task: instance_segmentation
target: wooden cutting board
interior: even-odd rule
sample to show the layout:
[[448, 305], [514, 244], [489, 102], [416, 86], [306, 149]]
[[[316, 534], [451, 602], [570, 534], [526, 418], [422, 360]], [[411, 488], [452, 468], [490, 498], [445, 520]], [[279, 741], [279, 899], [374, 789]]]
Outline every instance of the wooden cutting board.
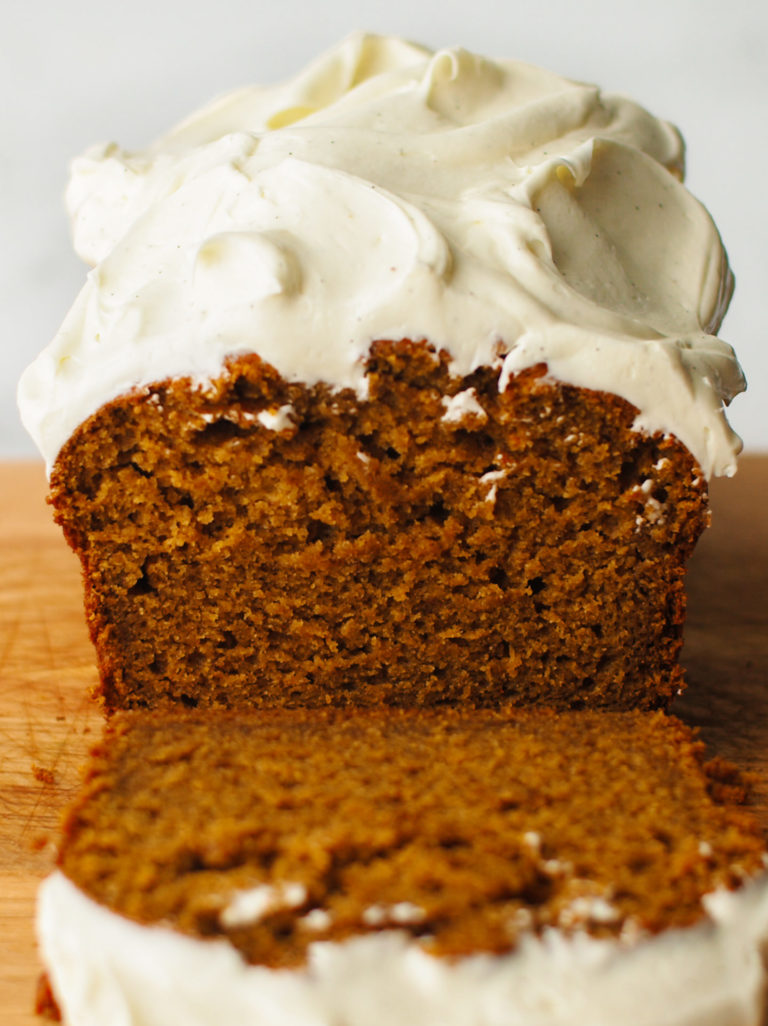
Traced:
[[[75, 789], [80, 765], [100, 728], [100, 715], [88, 695], [98, 679], [82, 614], [78, 565], [53, 524], [45, 500], [45, 478], [40, 464], [0, 464], [0, 736], [3, 744], [0, 767], [0, 1018], [6, 1026], [34, 1026], [34, 989], [38, 972], [32, 926], [35, 888], [50, 866], [60, 811]], [[675, 708], [683, 718], [700, 726], [712, 750], [757, 773], [756, 804], [768, 831], [768, 456], [744, 458], [737, 478], [713, 483], [713, 527], [704, 537], [693, 559], [689, 579], [689, 615], [684, 659], [689, 675], [689, 690]]]

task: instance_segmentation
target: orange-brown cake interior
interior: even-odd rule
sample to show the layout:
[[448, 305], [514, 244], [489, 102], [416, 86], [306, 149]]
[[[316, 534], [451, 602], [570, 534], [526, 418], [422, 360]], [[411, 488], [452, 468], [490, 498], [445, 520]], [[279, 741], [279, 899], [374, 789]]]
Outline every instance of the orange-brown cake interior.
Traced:
[[190, 706], [493, 703], [508, 700], [554, 706], [652, 707], [666, 704], [682, 685], [677, 662], [684, 614], [683, 566], [707, 518], [706, 485], [688, 451], [673, 438], [633, 431], [636, 410], [620, 398], [552, 382], [542, 366], [515, 376], [499, 391], [498, 369], [482, 368], [466, 378], [451, 377], [447, 356], [408, 342], [376, 344], [369, 361], [367, 399], [322, 385], [289, 384], [254, 356], [232, 360], [221, 377], [204, 388], [186, 379], [168, 381], [110, 403], [79, 428], [58, 457], [51, 483], [56, 516], [83, 563], [87, 610], [108, 708], [144, 707], [168, 700]]
[[[744, 806], [744, 782], [736, 770], [718, 763], [705, 764], [702, 747], [679, 721], [660, 713], [553, 712], [507, 708], [492, 710], [266, 710], [259, 713], [118, 713], [111, 719], [105, 740], [96, 751], [81, 794], [68, 814], [59, 860], [65, 874], [97, 902], [144, 924], [162, 924], [202, 939], [225, 935], [250, 963], [283, 966], [301, 964], [312, 940], [332, 940], [392, 928], [407, 931], [432, 954], [448, 956], [513, 950], [522, 932], [556, 928], [624, 939], [697, 922], [704, 914], [700, 898], [718, 888], [735, 888], [762, 869], [764, 844], [757, 824]], [[238, 912], [238, 898], [266, 885], [270, 896], [252, 914]]]

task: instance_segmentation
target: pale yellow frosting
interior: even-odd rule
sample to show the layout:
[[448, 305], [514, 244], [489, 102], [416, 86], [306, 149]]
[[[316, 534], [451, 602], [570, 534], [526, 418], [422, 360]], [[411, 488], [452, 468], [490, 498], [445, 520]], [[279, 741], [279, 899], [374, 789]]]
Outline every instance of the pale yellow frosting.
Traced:
[[59, 333], [22, 379], [19, 395], [23, 419], [50, 465], [73, 430], [104, 403], [127, 391], [168, 377], [190, 375], [201, 383], [217, 374], [228, 355], [256, 351], [290, 381], [325, 382], [366, 395], [364, 364], [372, 340], [425, 339], [448, 352], [457, 376], [483, 365], [499, 365], [502, 388], [511, 373], [544, 361], [553, 379], [619, 394], [637, 407], [636, 429], [674, 434], [691, 450], [705, 474], [732, 473], [740, 445], [723, 415], [723, 406], [744, 384], [731, 348], [715, 336], [731, 293], [731, 279], [720, 239], [708, 214], [680, 183], [684, 148], [676, 131], [632, 102], [514, 61], [490, 61], [457, 48], [436, 53], [396, 39], [354, 34], [285, 85], [236, 91], [207, 107], [143, 153], [127, 153], [113, 144], [93, 149], [74, 163], [68, 197], [77, 251], [95, 266]]

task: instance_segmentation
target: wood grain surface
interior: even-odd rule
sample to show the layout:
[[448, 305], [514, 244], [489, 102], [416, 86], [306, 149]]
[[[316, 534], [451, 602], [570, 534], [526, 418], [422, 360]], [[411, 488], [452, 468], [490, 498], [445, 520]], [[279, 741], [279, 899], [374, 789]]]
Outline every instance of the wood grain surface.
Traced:
[[[83, 621], [78, 566], [53, 524], [45, 500], [45, 477], [39, 464], [0, 464], [0, 736], [3, 744], [0, 765], [0, 1022], [6, 1026], [35, 1026], [32, 1008], [38, 971], [33, 934], [34, 893], [39, 879], [49, 870], [60, 811], [77, 785], [79, 769], [100, 726], [100, 715], [88, 695], [96, 682], [94, 658]], [[713, 524], [694, 556], [689, 577], [689, 613], [684, 661], [688, 671], [689, 689], [674, 709], [685, 719], [699, 726], [712, 751], [730, 758], [755, 772], [757, 809], [768, 831], [768, 474], [768, 457], [743, 458], [737, 478], [713, 483]]]

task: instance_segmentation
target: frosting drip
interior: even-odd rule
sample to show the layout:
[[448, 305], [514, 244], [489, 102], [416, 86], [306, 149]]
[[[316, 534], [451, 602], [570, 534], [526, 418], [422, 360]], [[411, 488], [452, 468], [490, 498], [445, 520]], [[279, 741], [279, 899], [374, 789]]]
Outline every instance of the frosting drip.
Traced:
[[50, 465], [72, 431], [105, 402], [136, 387], [179, 374], [203, 382], [219, 373], [226, 356], [255, 351], [289, 380], [352, 388], [365, 397], [364, 363], [375, 339], [424, 339], [449, 352], [456, 375], [503, 360], [503, 376], [544, 361], [552, 378], [618, 394], [638, 407], [637, 429], [674, 434], [689, 447], [706, 474], [732, 472], [739, 442], [726, 423], [722, 407], [745, 385], [731, 348], [715, 336], [730, 297], [731, 278], [719, 236], [707, 212], [682, 186], [683, 148], [678, 132], [630, 101], [517, 62], [488, 60], [459, 49], [436, 52], [395, 39], [355, 34], [282, 86], [241, 89], [209, 105], [143, 153], [127, 153], [113, 144], [93, 149], [75, 162], [67, 196], [77, 251], [94, 267], [59, 333], [21, 380], [21, 415]]

